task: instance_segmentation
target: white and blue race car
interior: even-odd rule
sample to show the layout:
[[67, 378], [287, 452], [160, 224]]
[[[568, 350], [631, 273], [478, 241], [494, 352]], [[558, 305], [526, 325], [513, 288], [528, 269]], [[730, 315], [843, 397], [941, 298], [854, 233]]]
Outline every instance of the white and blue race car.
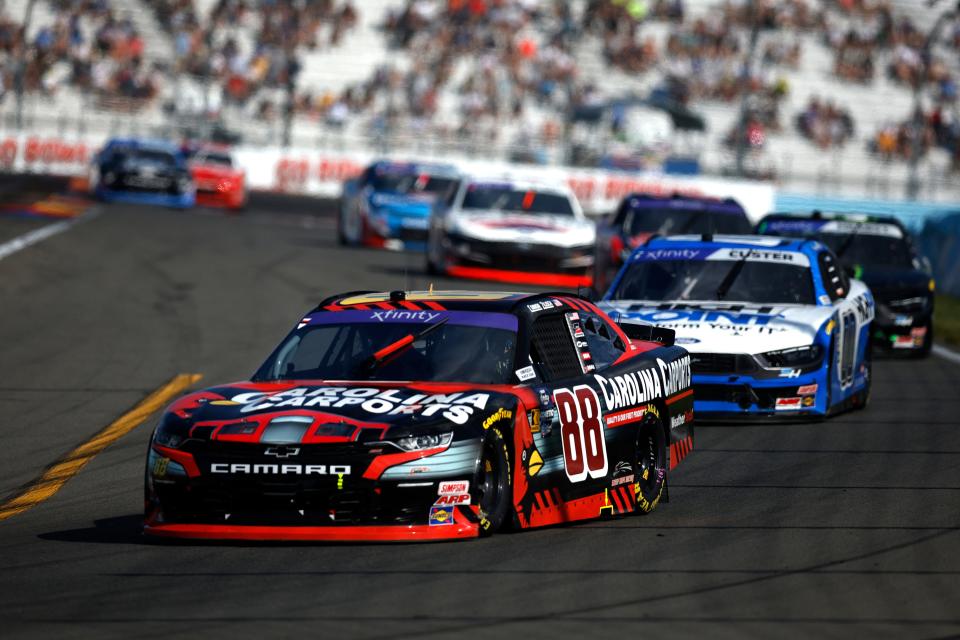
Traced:
[[744, 417], [791, 418], [824, 417], [846, 409], [866, 406], [871, 385], [870, 324], [874, 316], [874, 299], [864, 283], [847, 277], [833, 252], [820, 241], [757, 236], [678, 236], [652, 239], [632, 253], [599, 305], [618, 321], [648, 323], [674, 330], [677, 342], [691, 353], [697, 418], [726, 420]]
[[338, 240], [342, 244], [401, 250], [422, 251], [425, 247], [429, 216], [437, 200], [446, 197], [457, 185], [460, 176], [456, 166], [445, 164], [410, 162], [376, 161], [366, 168], [361, 175], [344, 183], [340, 200], [338, 222]]

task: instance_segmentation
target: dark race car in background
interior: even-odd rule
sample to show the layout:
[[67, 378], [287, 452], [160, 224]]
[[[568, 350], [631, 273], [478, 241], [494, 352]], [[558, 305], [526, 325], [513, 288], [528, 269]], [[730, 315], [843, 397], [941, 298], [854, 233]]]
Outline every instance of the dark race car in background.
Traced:
[[493, 533], [503, 525], [530, 528], [613, 515], [652, 511], [665, 493], [667, 475], [693, 448], [693, 405], [688, 354], [670, 343], [669, 333], [638, 326], [640, 338], [659, 338], [661, 342], [631, 339], [592, 303], [577, 297], [554, 294], [397, 292], [385, 293], [356, 292], [328, 298], [302, 319], [249, 381], [218, 386], [183, 397], [166, 410], [152, 436], [146, 468], [145, 533], [177, 537], [302, 540], [418, 540], [469, 538]]
[[454, 165], [377, 161], [370, 166], [357, 178], [344, 182], [339, 205], [338, 237], [341, 244], [358, 245], [399, 250], [423, 250], [427, 234], [428, 219], [436, 199], [445, 197], [456, 185], [459, 174]]
[[635, 248], [655, 236], [710, 233], [717, 234], [747, 234], [752, 232], [752, 227], [743, 208], [733, 199], [720, 200], [711, 198], [676, 195], [665, 197], [642, 194], [632, 194], [623, 199], [616, 212], [598, 223], [594, 270], [594, 288], [601, 294], [608, 288], [617, 272]]
[[187, 145], [184, 150], [188, 157], [188, 164], [196, 186], [196, 203], [202, 206], [223, 207], [233, 210], [242, 209], [246, 203], [247, 197], [245, 172], [236, 165], [228, 148], [220, 145]]
[[934, 282], [929, 261], [919, 254], [908, 231], [901, 222], [892, 217], [816, 213], [809, 216], [773, 214], [766, 217], [758, 224], [758, 232], [773, 235], [817, 238], [833, 249], [841, 263], [851, 276], [863, 280], [869, 287], [876, 301], [876, 316], [873, 323], [873, 346], [883, 352], [911, 354], [923, 357], [929, 353], [933, 343]]
[[564, 184], [499, 177], [472, 177], [462, 179], [459, 187], [447, 201], [439, 204], [431, 217], [426, 260], [428, 271], [457, 277], [544, 286], [576, 288], [590, 286], [596, 225], [585, 217], [573, 192]]
[[100, 200], [152, 204], [181, 208], [192, 207], [195, 202], [195, 186], [185, 156], [177, 146], [161, 141], [126, 138], [116, 138], [110, 140], [94, 157], [89, 180], [91, 192]]
[[848, 279], [831, 251], [819, 241], [755, 236], [676, 236], [654, 239], [636, 249], [599, 305], [618, 320], [648, 322], [675, 331], [675, 341], [691, 352], [697, 419], [741, 420], [745, 418], [782, 419], [825, 417], [847, 409], [863, 407], [868, 401], [871, 383], [870, 325], [875, 309], [870, 292], [862, 282]]

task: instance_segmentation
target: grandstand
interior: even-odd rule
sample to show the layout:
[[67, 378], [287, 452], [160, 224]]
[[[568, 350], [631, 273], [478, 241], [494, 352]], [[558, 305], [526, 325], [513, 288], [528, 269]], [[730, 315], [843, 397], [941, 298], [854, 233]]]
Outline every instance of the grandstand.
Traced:
[[[908, 187], [914, 93], [895, 63], [922, 58], [922, 37], [949, 7], [905, 0], [757, 0], [762, 21], [748, 84], [740, 80], [750, 40], [752, 4], [746, 0], [583, 0], [568, 3], [423, 0], [334, 0], [305, 3], [247, 1], [244, 12], [221, 0], [112, 0], [108, 2], [36, 0], [27, 33], [26, 60], [37, 58], [37, 35], [76, 12], [88, 39], [107, 19], [88, 7], [106, 4], [143, 42], [134, 82], [106, 83], [94, 92], [74, 79], [64, 58], [48, 66], [40, 81], [28, 87], [19, 119], [28, 127], [124, 133], [152, 129], [168, 131], [214, 122], [256, 144], [443, 154], [452, 151], [475, 157], [554, 163], [573, 162], [570, 140], [580, 140], [636, 159], [637, 166], [655, 169], [681, 157], [708, 174], [731, 175], [737, 164], [737, 137], [745, 136], [744, 165], [751, 175], [773, 179], [785, 192], [900, 198]], [[932, 48], [933, 60], [919, 94], [926, 114], [919, 171], [921, 200], [957, 200], [960, 128], [956, 100], [960, 30], [948, 20]], [[588, 128], [571, 122], [572, 112], [627, 97], [643, 99], [652, 94], [675, 96], [706, 123], [705, 132], [678, 131], [640, 143], [605, 122]], [[18, 122], [12, 71], [19, 56], [11, 46], [2, 60], [5, 93], [0, 112], [6, 132]], [[29, 0], [9, 0], [2, 5], [7, 19], [22, 23]], [[645, 106], [631, 122], [654, 120], [652, 110]], [[739, 128], [743, 103], [750, 106], [748, 127]], [[113, 57], [107, 62], [117, 67], [134, 64]]]

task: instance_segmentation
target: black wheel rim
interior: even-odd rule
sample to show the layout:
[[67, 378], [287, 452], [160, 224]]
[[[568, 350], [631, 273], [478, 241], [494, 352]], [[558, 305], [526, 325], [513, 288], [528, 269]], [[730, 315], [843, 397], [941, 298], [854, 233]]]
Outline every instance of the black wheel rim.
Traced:
[[496, 454], [496, 444], [488, 441], [484, 446], [477, 483], [478, 503], [482, 513], [487, 514], [493, 513], [503, 493], [506, 481], [500, 458]]
[[665, 464], [661, 453], [660, 440], [658, 436], [658, 425], [652, 421], [648, 421], [638, 433], [637, 446], [637, 473], [636, 480], [644, 496], [651, 497], [661, 481]]

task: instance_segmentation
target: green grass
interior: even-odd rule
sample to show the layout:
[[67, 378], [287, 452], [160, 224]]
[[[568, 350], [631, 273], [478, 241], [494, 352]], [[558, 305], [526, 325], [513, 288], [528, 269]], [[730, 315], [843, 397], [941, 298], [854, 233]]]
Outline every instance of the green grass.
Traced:
[[934, 315], [934, 330], [935, 336], [938, 341], [955, 348], [960, 348], [960, 299], [947, 295], [936, 295]]

